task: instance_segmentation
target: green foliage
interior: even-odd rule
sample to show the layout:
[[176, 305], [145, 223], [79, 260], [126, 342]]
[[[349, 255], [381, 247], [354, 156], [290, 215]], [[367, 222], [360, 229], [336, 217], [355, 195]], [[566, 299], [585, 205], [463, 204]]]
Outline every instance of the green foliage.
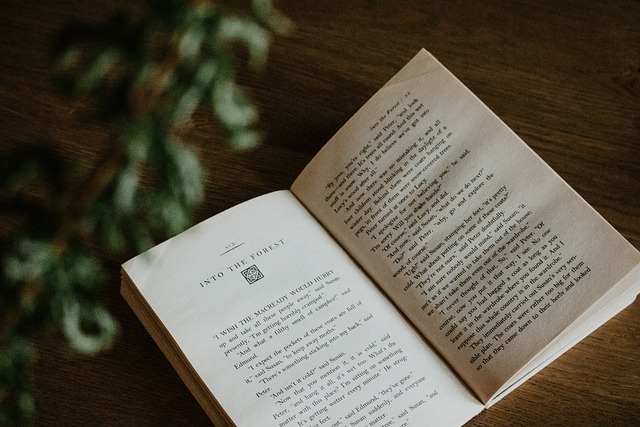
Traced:
[[111, 346], [117, 331], [116, 324], [99, 299], [97, 290], [105, 275], [95, 248], [100, 247], [116, 253], [147, 250], [157, 239], [178, 233], [191, 224], [193, 212], [203, 193], [202, 169], [195, 153], [179, 139], [180, 130], [198, 107], [211, 110], [232, 149], [244, 149], [258, 145], [257, 110], [235, 80], [234, 70], [239, 48], [245, 51], [250, 68], [265, 63], [271, 31], [284, 31], [289, 22], [273, 8], [271, 0], [251, 0], [249, 16], [237, 16], [207, 1], [147, 0], [144, 11], [115, 17], [102, 26], [71, 26], [60, 42], [59, 63], [72, 93], [90, 99], [99, 110], [99, 117], [115, 130], [117, 141], [103, 149], [104, 157], [89, 170], [70, 166], [75, 163], [42, 146], [9, 153], [0, 162], [0, 218], [10, 218], [16, 225], [3, 237], [0, 253], [0, 425], [23, 425], [33, 418], [36, 406], [30, 392], [29, 364], [34, 352], [32, 338], [43, 331], [57, 330], [75, 352], [93, 354]]

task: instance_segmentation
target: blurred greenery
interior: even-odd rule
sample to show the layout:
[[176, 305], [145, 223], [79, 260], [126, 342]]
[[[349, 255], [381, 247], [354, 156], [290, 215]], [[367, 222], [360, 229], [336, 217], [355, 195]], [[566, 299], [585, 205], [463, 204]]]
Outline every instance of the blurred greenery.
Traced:
[[[92, 251], [97, 242], [114, 254], [148, 249], [157, 239], [176, 234], [191, 224], [194, 209], [203, 194], [202, 170], [197, 155], [181, 140], [179, 131], [198, 107], [208, 109], [218, 122], [231, 148], [244, 149], [256, 146], [260, 140], [257, 109], [235, 80], [238, 46], [246, 53], [248, 67], [259, 68], [266, 60], [271, 34], [285, 32], [290, 22], [274, 8], [271, 0], [251, 0], [244, 11], [233, 12], [210, 1], [146, 0], [143, 14], [122, 13], [101, 24], [70, 25], [61, 35], [57, 60], [67, 88], [74, 96], [87, 98], [100, 108], [100, 118], [116, 132], [117, 139], [90, 171], [79, 170], [77, 159], [67, 159], [47, 147], [30, 147], [7, 154], [0, 161], [0, 217], [10, 215], [21, 219], [0, 246], [0, 425], [24, 425], [33, 420], [36, 408], [29, 381], [29, 365], [34, 353], [34, 335], [43, 331], [58, 330], [71, 349], [89, 355], [110, 347], [117, 332], [117, 325], [100, 300], [97, 289], [105, 276], [100, 257]], [[152, 185], [141, 185], [142, 172]], [[78, 186], [78, 173], [85, 177]]]

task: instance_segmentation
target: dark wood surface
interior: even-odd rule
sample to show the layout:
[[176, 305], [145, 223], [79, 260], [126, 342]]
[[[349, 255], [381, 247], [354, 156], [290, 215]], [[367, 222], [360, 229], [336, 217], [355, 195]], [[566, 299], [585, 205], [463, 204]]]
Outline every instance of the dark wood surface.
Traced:
[[[640, 247], [640, 1], [413, 1], [403, 0], [315, 1], [289, 0], [277, 4], [297, 25], [288, 37], [275, 37], [266, 70], [242, 77], [261, 109], [266, 140], [262, 147], [250, 153], [229, 152], [220, 146], [220, 132], [206, 114], [198, 114], [187, 137], [199, 152], [207, 170], [206, 195], [197, 215], [200, 220], [262, 193], [287, 187], [326, 140], [388, 79], [422, 47], [430, 51], [523, 138], [544, 159], [636, 247]], [[95, 426], [206, 426], [210, 422], [118, 293], [120, 257], [103, 254], [110, 276], [101, 293], [120, 324], [120, 336], [112, 350], [92, 358], [71, 354], [56, 335], [39, 338], [33, 379], [39, 404], [38, 425]], [[24, 143], [47, 142], [66, 155], [77, 155], [89, 165], [112, 140], [102, 123], [86, 120], [81, 107], [69, 101], [53, 84], [52, 41], [73, 17], [93, 21], [103, 19], [128, 2], [111, 0], [101, 2], [5, 0], [0, 4], [0, 150], [7, 150]], [[640, 425], [640, 303], [635, 303], [489, 410], [468, 423], [473, 426], [534, 425]]]

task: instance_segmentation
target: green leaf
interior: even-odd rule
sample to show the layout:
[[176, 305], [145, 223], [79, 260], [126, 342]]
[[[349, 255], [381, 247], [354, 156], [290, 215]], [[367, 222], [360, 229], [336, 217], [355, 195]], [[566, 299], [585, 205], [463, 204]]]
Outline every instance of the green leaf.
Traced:
[[117, 49], [107, 49], [96, 56], [89, 67], [80, 77], [77, 83], [76, 89], [81, 92], [89, 92], [93, 91], [115, 66], [120, 56], [120, 54]]
[[248, 131], [237, 132], [233, 133], [230, 137], [230, 144], [234, 149], [241, 150], [245, 150], [252, 149], [256, 147], [260, 144], [261, 140], [261, 136], [258, 132], [247, 130]]
[[178, 44], [178, 51], [179, 55], [182, 60], [194, 60], [199, 54], [206, 35], [206, 30], [199, 25], [192, 25], [181, 35]]
[[232, 81], [227, 80], [216, 84], [213, 95], [212, 102], [213, 108], [223, 125], [228, 128], [244, 128], [248, 127], [256, 122], [258, 118], [258, 113], [254, 106], [249, 102], [241, 89]]
[[211, 59], [201, 61], [197, 70], [195, 77], [195, 83], [204, 90], [208, 89], [212, 84], [212, 83], [217, 76], [218, 75], [219, 67], [215, 60]]
[[267, 56], [270, 39], [269, 33], [256, 23], [242, 18], [225, 16], [220, 21], [216, 36], [217, 42], [223, 44], [227, 43], [240, 42], [247, 47], [249, 55], [249, 65], [253, 67], [263, 66]]
[[113, 197], [113, 205], [114, 209], [118, 215], [126, 215], [132, 213], [135, 205], [134, 203], [138, 185], [138, 178], [137, 171], [133, 165], [129, 164], [123, 169], [119, 173], [116, 178], [116, 185]]
[[64, 302], [63, 307], [62, 330], [70, 347], [79, 352], [85, 354], [92, 354], [109, 348], [112, 344], [117, 332], [117, 325], [109, 313], [102, 307], [78, 302], [80, 301], [68, 297]]
[[272, 0], [251, 0], [251, 6], [254, 14], [261, 23], [271, 29], [282, 34], [287, 32], [291, 29], [292, 25], [291, 21], [277, 10], [274, 8]]
[[199, 160], [192, 150], [180, 144], [174, 143], [167, 147], [167, 152], [171, 161], [170, 179], [174, 193], [181, 198], [186, 206], [191, 207], [201, 200], [203, 191], [202, 178], [203, 176]]
[[173, 118], [174, 122], [178, 124], [185, 122], [190, 119], [191, 116], [201, 101], [203, 96], [203, 91], [199, 86], [195, 85], [190, 87], [181, 94], [176, 102]]
[[27, 237], [23, 237], [15, 244], [15, 251], [11, 254], [6, 256], [3, 263], [4, 273], [8, 279], [17, 282], [23, 282], [28, 280], [32, 280], [42, 275], [50, 266], [54, 259], [50, 243], [32, 239]]

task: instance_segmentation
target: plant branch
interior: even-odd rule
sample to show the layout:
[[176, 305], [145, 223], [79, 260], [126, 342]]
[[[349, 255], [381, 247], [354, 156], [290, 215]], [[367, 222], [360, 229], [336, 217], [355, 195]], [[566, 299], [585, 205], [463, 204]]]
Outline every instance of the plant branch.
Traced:
[[[113, 144], [105, 153], [93, 169], [90, 175], [78, 185], [76, 189], [67, 193], [61, 204], [62, 208], [58, 218], [58, 228], [52, 239], [52, 255], [58, 259], [67, 249], [72, 239], [78, 235], [84, 221], [89, 210], [103, 193], [106, 187], [112, 182], [119, 170], [124, 154], [120, 146]], [[0, 330], [0, 355], [11, 338], [13, 332], [28, 317], [29, 313], [24, 311], [24, 307], [39, 299], [45, 288], [42, 275], [24, 281], [18, 299], [19, 304], [11, 307], [5, 315]]]

